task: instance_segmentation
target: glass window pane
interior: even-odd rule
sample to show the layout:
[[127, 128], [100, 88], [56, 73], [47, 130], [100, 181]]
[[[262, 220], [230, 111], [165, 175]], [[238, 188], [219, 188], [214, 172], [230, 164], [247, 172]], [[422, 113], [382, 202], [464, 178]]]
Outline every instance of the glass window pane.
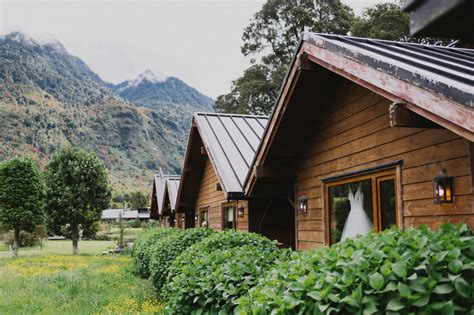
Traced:
[[395, 183], [393, 179], [385, 180], [379, 182], [380, 198], [382, 229], [389, 229], [392, 225], [396, 225], [396, 202], [395, 197]]
[[234, 228], [234, 214], [235, 208], [232, 206], [228, 206], [230, 207], [224, 207], [223, 211], [224, 219], [224, 229], [230, 229]]
[[359, 234], [366, 234], [372, 230], [374, 221], [373, 214], [372, 189], [372, 179], [365, 179], [367, 180], [358, 181], [329, 187], [328, 192], [328, 199], [330, 218], [330, 238], [332, 244], [346, 238], [355, 236]]

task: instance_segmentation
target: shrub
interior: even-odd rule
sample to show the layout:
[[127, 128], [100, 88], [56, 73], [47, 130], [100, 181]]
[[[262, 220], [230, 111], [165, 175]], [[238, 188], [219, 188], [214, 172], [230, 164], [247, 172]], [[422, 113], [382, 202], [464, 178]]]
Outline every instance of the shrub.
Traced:
[[[40, 238], [33, 232], [21, 231], [20, 234], [20, 247], [31, 247], [39, 245], [40, 241]], [[4, 235], [4, 244], [7, 245], [13, 245], [13, 232], [9, 232]]]
[[239, 299], [235, 314], [308, 314], [337, 313], [350, 314], [354, 313], [373, 314], [389, 313], [460, 314], [473, 313], [474, 303], [473, 294], [474, 264], [474, 237], [466, 225], [443, 225], [439, 232], [434, 232], [425, 227], [403, 231], [393, 229], [348, 240], [329, 247], [301, 253], [294, 253], [291, 260], [281, 262], [245, 296]]
[[268, 269], [278, 260], [287, 258], [289, 251], [278, 249], [273, 243], [265, 246], [243, 245], [239, 247], [222, 248], [207, 252], [200, 252], [193, 248], [185, 255], [193, 260], [183, 259], [180, 255], [174, 262], [176, 268], [174, 277], [169, 277], [163, 294], [166, 301], [166, 310], [173, 314], [207, 313], [214, 314], [220, 313], [227, 314], [231, 313], [235, 306], [235, 300], [244, 294], [257, 283], [258, 278], [265, 274]]
[[150, 279], [156, 291], [159, 293], [166, 280], [168, 274], [169, 268], [172, 264], [175, 258], [190, 246], [198, 242], [212, 234], [217, 232], [211, 229], [203, 228], [195, 228], [193, 229], [181, 230], [177, 233], [171, 234], [155, 243], [150, 249], [151, 252], [149, 268], [150, 272]]
[[155, 228], [153, 229], [145, 230], [136, 240], [133, 245], [132, 251], [132, 255], [138, 275], [144, 278], [148, 278], [150, 274], [149, 271], [149, 264], [151, 252], [151, 248], [154, 243], [170, 234], [178, 233], [178, 230], [171, 228]]

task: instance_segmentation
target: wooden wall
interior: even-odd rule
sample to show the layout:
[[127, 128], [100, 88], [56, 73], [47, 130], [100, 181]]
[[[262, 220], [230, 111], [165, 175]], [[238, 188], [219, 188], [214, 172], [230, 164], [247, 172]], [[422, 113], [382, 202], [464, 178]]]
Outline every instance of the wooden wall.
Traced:
[[[318, 119], [317, 126], [307, 142], [297, 163], [296, 188], [295, 199], [305, 194], [308, 198], [308, 213], [297, 213], [297, 249], [308, 249], [325, 244], [325, 227], [323, 219], [323, 192], [322, 179], [327, 177], [361, 169], [396, 160], [402, 160], [400, 176], [400, 201], [399, 210], [402, 215], [402, 228], [424, 224], [434, 228], [447, 221], [457, 222], [463, 220], [474, 226], [474, 203], [471, 153], [472, 143], [444, 129], [391, 128], [389, 124], [389, 101], [357, 85], [346, 82], [330, 91], [334, 96], [325, 105], [317, 104], [313, 106], [324, 106], [325, 110]], [[446, 168], [449, 174], [454, 177], [455, 202], [451, 205], [434, 205], [432, 197], [432, 179], [442, 168]]]
[[[227, 203], [227, 200], [224, 191], [216, 191], [216, 184], [219, 183], [216, 173], [209, 159], [206, 160], [204, 172], [200, 185], [198, 195], [196, 200], [195, 213], [198, 214], [200, 209], [204, 208], [208, 208], [209, 223], [209, 227], [218, 230], [222, 230], [222, 205]], [[237, 201], [237, 206], [244, 206], [244, 218], [237, 218], [237, 229], [243, 231], [248, 231], [248, 206], [246, 201]]]

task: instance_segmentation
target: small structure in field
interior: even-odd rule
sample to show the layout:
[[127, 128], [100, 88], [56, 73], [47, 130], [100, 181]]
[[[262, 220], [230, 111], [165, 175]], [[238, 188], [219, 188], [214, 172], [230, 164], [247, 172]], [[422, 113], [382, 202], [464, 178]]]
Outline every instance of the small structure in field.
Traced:
[[150, 214], [148, 208], [141, 208], [137, 210], [121, 209], [109, 209], [103, 210], [101, 216], [101, 220], [106, 221], [116, 221], [120, 219], [120, 215], [124, 220], [137, 220], [137, 219], [142, 221], [149, 220], [150, 218]]
[[[295, 232], [297, 249], [307, 249], [328, 244], [372, 230], [379, 231], [395, 225], [402, 229], [423, 224], [436, 229], [441, 223], [464, 221], [474, 227], [474, 103], [472, 70], [474, 63], [474, 50], [322, 34], [305, 33], [297, 49], [273, 112], [246, 180], [244, 192], [247, 199], [253, 199], [261, 205], [249, 208], [249, 217], [266, 217], [276, 215], [270, 198], [264, 198], [270, 191], [274, 195], [286, 196], [288, 201], [282, 212], [296, 217], [296, 231], [280, 229], [277, 233]], [[272, 228], [262, 219], [262, 229]]]

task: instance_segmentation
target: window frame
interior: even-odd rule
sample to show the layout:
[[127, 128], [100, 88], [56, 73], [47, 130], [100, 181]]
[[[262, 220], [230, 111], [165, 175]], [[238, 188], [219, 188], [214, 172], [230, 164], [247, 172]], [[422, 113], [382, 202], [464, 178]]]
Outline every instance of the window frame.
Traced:
[[399, 179], [397, 167], [387, 169], [385, 168], [379, 170], [375, 169], [367, 173], [357, 174], [347, 174], [347, 176], [342, 175], [338, 176], [337, 180], [325, 181], [323, 179], [324, 205], [324, 217], [325, 239], [326, 244], [334, 244], [331, 239], [331, 226], [330, 222], [331, 218], [331, 213], [329, 205], [329, 190], [331, 187], [360, 181], [370, 179], [372, 187], [372, 195], [373, 223], [375, 232], [380, 232], [382, 229], [381, 211], [380, 182], [387, 180], [393, 179], [394, 183], [395, 203], [395, 225], [400, 228], [399, 213], [399, 193], [398, 189], [399, 185]]
[[205, 228], [209, 228], [209, 206], [205, 206], [207, 207], [203, 207], [199, 208], [198, 213], [198, 227], [203, 227], [202, 224], [202, 213], [205, 212], [207, 213], [207, 227]]
[[[237, 229], [237, 202], [227, 202], [222, 204], [221, 205], [221, 212], [222, 218], [221, 222], [222, 224], [221, 226], [223, 231], [226, 230], [232, 229], [235, 230]], [[226, 228], [225, 219], [226, 215], [225, 214], [225, 210], [230, 207], [234, 208], [233, 209], [233, 227], [231, 228]]]

